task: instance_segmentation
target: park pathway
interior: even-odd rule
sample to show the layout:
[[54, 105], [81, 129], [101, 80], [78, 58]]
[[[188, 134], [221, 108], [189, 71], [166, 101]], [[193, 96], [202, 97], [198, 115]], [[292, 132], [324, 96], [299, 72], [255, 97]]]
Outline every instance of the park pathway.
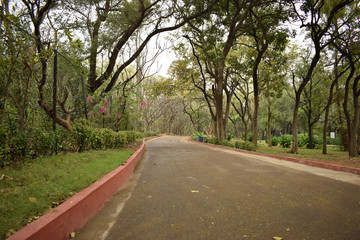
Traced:
[[360, 176], [315, 168], [268, 158], [187, 142], [184, 138], [167, 136], [149, 141], [147, 145], [147, 151], [135, 173], [124, 189], [117, 193], [106, 205], [103, 210], [76, 235], [75, 239], [138, 240], [206, 239], [210, 240], [249, 239], [271, 240], [275, 237], [281, 237], [285, 240], [321, 240], [360, 239]]

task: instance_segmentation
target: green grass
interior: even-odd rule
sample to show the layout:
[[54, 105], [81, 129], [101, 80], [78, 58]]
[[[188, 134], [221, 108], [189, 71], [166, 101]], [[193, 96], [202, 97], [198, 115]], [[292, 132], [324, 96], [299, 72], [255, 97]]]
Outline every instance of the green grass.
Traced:
[[289, 153], [290, 148], [283, 148], [279, 146], [268, 147], [266, 141], [259, 141], [257, 151], [260, 152], [270, 154], [300, 158], [315, 161], [328, 163], [347, 166], [351, 167], [360, 168], [360, 157], [352, 158], [348, 157], [348, 152], [340, 150], [338, 146], [328, 146], [326, 155], [322, 154], [322, 149], [315, 149], [299, 148], [299, 154], [295, 154]]
[[8, 234], [17, 230], [61, 203], [66, 199], [85, 188], [119, 166], [129, 158], [134, 152], [134, 150], [109, 150], [105, 151], [93, 151], [82, 153], [74, 153], [32, 160], [32, 161], [23, 164], [20, 169], [0, 169], [0, 191], [0, 239], [5, 239]]

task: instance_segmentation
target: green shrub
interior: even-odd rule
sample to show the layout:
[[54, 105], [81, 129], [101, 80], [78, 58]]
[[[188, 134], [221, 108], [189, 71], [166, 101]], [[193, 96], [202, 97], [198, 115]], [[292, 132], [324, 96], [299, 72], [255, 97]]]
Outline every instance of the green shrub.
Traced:
[[[308, 149], [310, 147], [309, 144], [309, 137], [308, 135], [300, 134], [298, 136], [298, 146], [300, 147], [304, 147], [305, 145]], [[322, 138], [317, 136], [313, 136], [313, 143], [315, 148], [320, 148], [322, 144]]]
[[277, 146], [279, 143], [279, 138], [277, 137], [271, 137], [271, 145], [273, 146]]
[[251, 142], [245, 141], [247, 142], [243, 141], [240, 140], [235, 142], [235, 146], [236, 148], [250, 151], [256, 151], [256, 149], [255, 145]]
[[228, 140], [223, 140], [221, 143], [221, 145], [230, 147], [234, 148], [235, 147], [235, 143]]
[[252, 132], [251, 134], [250, 132], [247, 136], [249, 142], [252, 142], [253, 136]]
[[91, 135], [89, 139], [90, 145], [90, 149], [98, 150], [103, 149], [104, 141], [104, 140], [102, 136], [101, 131], [100, 129], [94, 129], [91, 134]]
[[127, 138], [127, 143], [131, 143], [135, 142], [136, 138], [136, 135], [134, 131], [126, 131], [126, 136], [127, 136], [126, 140]]
[[71, 133], [72, 137], [74, 140], [75, 147], [77, 151], [81, 152], [89, 149], [90, 145], [90, 141], [93, 142], [98, 142], [95, 135], [95, 138], [92, 133], [92, 129], [88, 120], [84, 119], [78, 119], [74, 121], [73, 125], [73, 129]]
[[[322, 145], [322, 141], [323, 142], [321, 137], [317, 136], [313, 136], [313, 142], [314, 146], [316, 149], [320, 149]], [[309, 147], [309, 145], [306, 146]]]
[[116, 134], [115, 132], [114, 141], [114, 147], [117, 148], [121, 148], [125, 146], [127, 142], [126, 135], [126, 133], [124, 132], [117, 132]]
[[279, 139], [279, 144], [284, 148], [290, 148], [292, 144], [292, 136], [290, 135], [282, 135]]
[[114, 148], [114, 144], [115, 132], [109, 129], [104, 128], [106, 129], [101, 129], [100, 133], [104, 143], [103, 149], [109, 149]]
[[226, 135], [226, 138], [229, 142], [234, 136], [230, 133], [229, 133]]
[[305, 146], [309, 144], [309, 139], [308, 135], [303, 134], [299, 134], [298, 137], [298, 146], [301, 147]]
[[211, 137], [207, 139], [207, 142], [212, 144], [221, 145], [221, 142], [219, 138], [215, 137]]

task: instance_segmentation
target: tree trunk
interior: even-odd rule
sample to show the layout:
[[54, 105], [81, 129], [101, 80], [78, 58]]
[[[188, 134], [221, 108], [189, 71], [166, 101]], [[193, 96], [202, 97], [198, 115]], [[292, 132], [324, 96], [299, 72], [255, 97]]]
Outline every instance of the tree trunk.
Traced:
[[[358, 141], [357, 136], [358, 138], [359, 121], [360, 113], [359, 115], [360, 110], [358, 104], [355, 104], [354, 114], [354, 118], [351, 125], [350, 124], [348, 132], [349, 136], [348, 136], [350, 141], [349, 148], [349, 156], [351, 157], [355, 157], [359, 156], [358, 143]], [[358, 102], [358, 99], [355, 101], [353, 102]]]
[[244, 127], [244, 141], [247, 141], [247, 133], [248, 131], [247, 122], [243, 121]]
[[[328, 119], [329, 115], [330, 103], [326, 108], [325, 112], [325, 116], [323, 128], [323, 139], [322, 154], [327, 154], [327, 135]], [[332, 93], [331, 94], [332, 96]]]
[[270, 95], [268, 95], [268, 115], [267, 128], [267, 132], [268, 146], [271, 147], [272, 147], [271, 136], [271, 114], [270, 99]]
[[300, 104], [300, 94], [297, 93], [296, 95], [296, 99], [295, 104], [293, 115], [292, 132], [292, 141], [293, 139], [292, 147], [290, 151], [292, 153], [298, 154], [298, 117], [298, 112]]
[[259, 101], [259, 97], [258, 92], [256, 93], [254, 89], [254, 110], [253, 114], [252, 129], [252, 135], [253, 133], [252, 142], [256, 147], [257, 145], [257, 139], [258, 135], [257, 131], [258, 125], [258, 115]]

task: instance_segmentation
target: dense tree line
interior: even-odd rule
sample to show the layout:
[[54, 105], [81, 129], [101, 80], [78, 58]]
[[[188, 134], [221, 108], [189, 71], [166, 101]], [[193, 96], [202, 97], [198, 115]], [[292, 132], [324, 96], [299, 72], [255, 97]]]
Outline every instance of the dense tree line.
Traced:
[[[292, 153], [298, 153], [298, 134], [306, 132], [309, 137], [309, 148], [315, 147], [314, 135], [323, 135], [324, 142], [330, 131], [341, 134], [343, 143], [352, 157], [359, 154], [360, 131], [359, 80], [359, 1], [345, 0], [332, 1], [314, 0], [293, 1], [289, 0], [204, 0], [168, 1], [154, 0], [148, 1], [94, 0], [6, 0], [2, 1], [0, 22], [1, 44], [0, 70], [1, 74], [0, 93], [1, 155], [9, 154], [18, 141], [29, 141], [29, 136], [36, 131], [47, 134], [51, 131], [53, 120], [60, 128], [56, 131], [66, 137], [73, 129], [75, 119], [86, 118], [93, 126], [120, 130], [153, 131], [187, 135], [193, 131], [202, 131], [223, 139], [230, 133], [256, 144], [258, 139], [265, 138], [271, 144], [271, 135], [292, 134]], [[163, 32], [171, 32], [175, 50], [179, 58], [171, 64], [168, 78], [152, 75], [147, 71], [158, 53], [151, 54], [149, 48], [158, 48], [157, 37]], [[306, 39], [302, 43], [294, 44], [295, 32], [306, 34]], [[322, 151], [326, 154], [326, 143]]]

